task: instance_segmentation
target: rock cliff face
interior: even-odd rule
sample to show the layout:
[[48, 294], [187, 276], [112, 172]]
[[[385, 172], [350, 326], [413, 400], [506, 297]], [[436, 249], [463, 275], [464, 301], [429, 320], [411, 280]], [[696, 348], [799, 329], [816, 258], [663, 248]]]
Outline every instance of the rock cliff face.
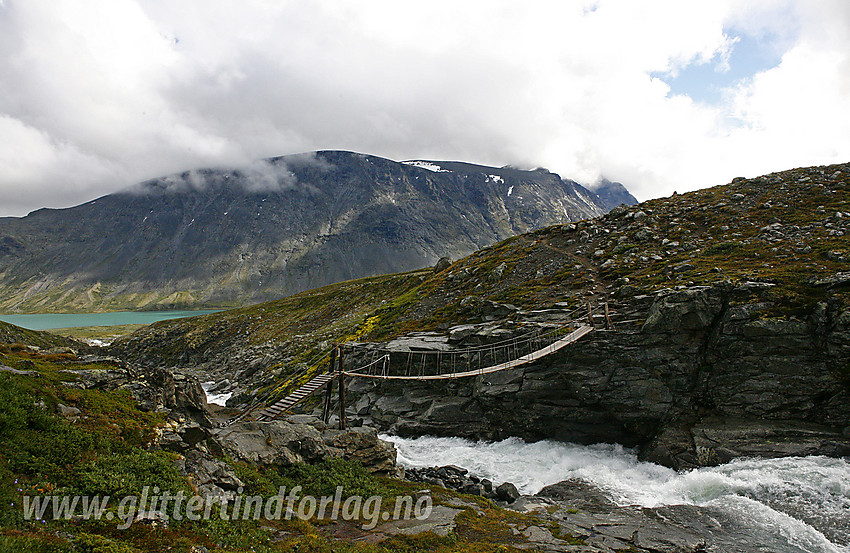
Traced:
[[453, 162], [400, 162], [349, 152], [330, 151], [268, 159], [245, 168], [197, 170], [152, 180], [73, 208], [38, 210], [23, 218], [0, 218], [0, 309], [7, 311], [80, 311], [241, 305], [269, 300], [343, 280], [427, 267], [445, 255], [455, 259], [505, 238], [544, 226], [602, 215], [607, 204], [584, 187], [544, 170], [526, 171]]
[[823, 303], [803, 317], [766, 318], [767, 303], [758, 302], [770, 284], [746, 283], [687, 288], [640, 297], [617, 306], [621, 319], [644, 320], [639, 326], [624, 323], [617, 331], [599, 330], [557, 353], [520, 368], [463, 380], [407, 383], [353, 379], [349, 386], [350, 409], [389, 431], [404, 434], [433, 434], [493, 439], [516, 436], [532, 440], [543, 438], [584, 443], [614, 442], [641, 447], [644, 458], [677, 468], [721, 463], [743, 455], [773, 456], [823, 454], [850, 455], [850, 312]]

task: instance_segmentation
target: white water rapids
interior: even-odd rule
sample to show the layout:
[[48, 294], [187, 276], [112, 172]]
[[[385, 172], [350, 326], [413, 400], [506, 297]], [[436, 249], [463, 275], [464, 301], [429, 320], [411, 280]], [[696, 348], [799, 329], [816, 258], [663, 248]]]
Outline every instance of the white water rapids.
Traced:
[[495, 483], [513, 482], [523, 494], [535, 494], [547, 485], [573, 478], [583, 479], [606, 491], [618, 504], [650, 507], [685, 504], [716, 507], [755, 527], [781, 535], [788, 543], [805, 551], [829, 553], [850, 553], [850, 464], [849, 460], [823, 457], [802, 457], [775, 459], [742, 459], [720, 466], [681, 472], [637, 460], [636, 452], [618, 445], [605, 444], [586, 446], [545, 441], [530, 443], [514, 438], [498, 442], [472, 442], [464, 439], [424, 437], [413, 439], [381, 436], [397, 446], [399, 463], [410, 468], [453, 464], [466, 468], [474, 475], [488, 478]]
[[226, 402], [233, 394], [233, 392], [220, 393], [210, 392], [217, 382], [213, 381], [202, 382], [202, 387], [206, 395], [208, 405], [209, 404], [214, 404], [222, 406], [226, 406]]

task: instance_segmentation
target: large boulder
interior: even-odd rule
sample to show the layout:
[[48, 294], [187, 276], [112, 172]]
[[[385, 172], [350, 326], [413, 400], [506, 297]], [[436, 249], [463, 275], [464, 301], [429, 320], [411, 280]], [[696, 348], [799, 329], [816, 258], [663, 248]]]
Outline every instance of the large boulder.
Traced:
[[179, 473], [186, 477], [200, 495], [211, 497], [233, 497], [244, 484], [228, 464], [204, 452], [195, 449], [186, 451], [185, 455], [175, 461], [175, 465]]
[[224, 453], [238, 460], [257, 465], [312, 463], [328, 458], [344, 458], [358, 462], [371, 472], [378, 474], [395, 475], [400, 471], [396, 464], [396, 451], [393, 445], [378, 438], [377, 430], [365, 426], [343, 430], [329, 429], [318, 421], [314, 424], [277, 420], [265, 422], [240, 422], [214, 431], [212, 439]]

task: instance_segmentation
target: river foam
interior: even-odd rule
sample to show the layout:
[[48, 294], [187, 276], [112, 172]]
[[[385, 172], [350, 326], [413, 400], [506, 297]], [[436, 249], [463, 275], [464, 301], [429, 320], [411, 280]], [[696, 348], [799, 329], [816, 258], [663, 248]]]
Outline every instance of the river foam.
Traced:
[[848, 460], [823, 457], [801, 457], [774, 459], [740, 459], [724, 465], [680, 472], [654, 464], [639, 461], [634, 450], [611, 444], [585, 446], [547, 441], [528, 443], [516, 438], [495, 442], [473, 442], [458, 438], [423, 437], [411, 439], [382, 435], [385, 440], [394, 442], [398, 450], [398, 460], [403, 466], [416, 467], [455, 464], [468, 469], [475, 475], [488, 478], [497, 483], [511, 481], [525, 494], [535, 494], [547, 485], [573, 478], [589, 481], [605, 491], [619, 504], [652, 507], [683, 504], [718, 507], [764, 529], [769, 528], [803, 550], [830, 553], [850, 553], [850, 464]]
[[215, 387], [216, 383], [215, 381], [202, 382], [202, 387], [206, 395], [207, 404], [214, 404], [222, 406], [226, 406], [226, 401], [231, 398], [234, 392], [221, 393], [211, 392], [210, 390]]

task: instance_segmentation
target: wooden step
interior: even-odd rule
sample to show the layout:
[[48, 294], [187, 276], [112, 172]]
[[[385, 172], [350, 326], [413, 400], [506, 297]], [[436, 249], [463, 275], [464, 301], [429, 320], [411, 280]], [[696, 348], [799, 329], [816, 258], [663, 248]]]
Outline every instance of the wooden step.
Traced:
[[329, 373], [318, 376], [306, 383], [289, 395], [275, 403], [257, 412], [255, 416], [256, 420], [263, 420], [275, 418], [296, 404], [305, 399], [323, 387], [329, 382], [334, 379], [337, 375]]

